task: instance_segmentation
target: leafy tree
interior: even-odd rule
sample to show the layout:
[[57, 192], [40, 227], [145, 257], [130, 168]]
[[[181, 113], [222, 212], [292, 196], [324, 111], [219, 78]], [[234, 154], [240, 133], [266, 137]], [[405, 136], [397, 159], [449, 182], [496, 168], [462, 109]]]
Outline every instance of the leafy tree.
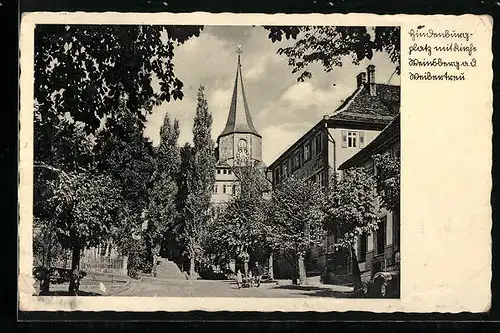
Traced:
[[335, 247], [347, 249], [350, 252], [353, 270], [353, 281], [356, 288], [360, 287], [361, 281], [361, 274], [359, 270], [358, 262], [355, 249], [359, 236], [371, 233], [378, 228], [378, 204], [374, 178], [363, 168], [352, 168], [345, 171], [342, 179], [338, 180], [335, 176], [332, 179], [330, 188], [324, 203], [325, 221], [325, 228], [332, 231], [335, 236]]
[[187, 214], [186, 213], [186, 204], [190, 189], [190, 178], [193, 171], [192, 152], [193, 147], [187, 142], [180, 148], [180, 167], [176, 177], [177, 193], [176, 192], [175, 202], [176, 216], [175, 221], [171, 229], [173, 238], [177, 247], [182, 255], [181, 258], [177, 258], [177, 263], [183, 270], [190, 262], [189, 258], [186, 259], [187, 251], [185, 237], [185, 230]]
[[299, 284], [306, 283], [306, 273], [304, 260], [307, 250], [313, 245], [320, 245], [325, 234], [322, 223], [323, 217], [322, 205], [323, 199], [323, 193], [318, 186], [304, 179], [298, 179], [290, 176], [288, 179], [275, 189], [272, 200], [272, 206], [270, 214], [272, 214], [272, 221], [275, 226], [275, 231], [283, 250], [292, 252], [297, 261], [298, 279]]
[[[74, 210], [80, 199], [75, 197], [77, 189], [86, 173], [94, 169], [94, 144], [90, 136], [85, 134], [81, 125], [61, 116], [53, 121], [51, 134], [46, 141], [35, 131], [34, 192], [34, 217], [40, 229], [44, 230], [48, 233], [47, 237], [52, 238], [51, 234], [60, 242], [68, 239], [65, 227], [68, 223], [73, 223], [74, 229], [79, 230], [78, 225], [85, 216], [73, 216], [79, 212]], [[48, 275], [45, 275], [42, 284], [44, 288], [43, 292], [47, 292], [49, 287]], [[43, 270], [49, 272], [51, 259], [43, 261]], [[66, 242], [63, 246], [67, 249], [73, 247]], [[100, 185], [106, 184], [98, 184], [94, 190], [100, 191]], [[55, 247], [49, 246], [47, 250], [53, 251]], [[46, 253], [50, 259], [52, 253]], [[75, 262], [75, 268], [80, 264]], [[81, 247], [78, 243], [75, 248]], [[93, 229], [94, 225], [88, 228]], [[89, 199], [85, 197], [83, 201]]]
[[[120, 194], [114, 185], [113, 179], [107, 175], [97, 174], [91, 171], [83, 172], [71, 172], [67, 173], [62, 170], [42, 164], [36, 164], [36, 179], [45, 183], [44, 190], [37, 193], [37, 200], [35, 204], [35, 217], [48, 219], [51, 223], [51, 227], [55, 232], [60, 243], [64, 248], [72, 250], [72, 271], [79, 270], [80, 253], [83, 248], [97, 245], [99, 240], [106, 237], [117, 215], [121, 199]], [[72, 279], [69, 287], [72, 292], [77, 291], [77, 287]], [[44, 173], [51, 173], [50, 182], [45, 182], [50, 177], [43, 177]]]
[[[85, 124], [86, 133], [93, 133], [99, 128], [101, 120], [105, 117], [112, 117], [125, 91], [128, 97], [126, 107], [144, 122], [145, 116], [154, 104], [159, 104], [164, 101], [182, 98], [182, 82], [175, 76], [173, 61], [175, 46], [183, 43], [193, 36], [198, 36], [202, 28], [198, 26], [106, 25], [37, 25], [35, 32], [35, 98], [40, 106], [41, 123], [49, 124], [61, 114], [68, 113], [72, 119]], [[155, 91], [151, 85], [153, 75], [159, 79], [160, 91]]]
[[160, 247], [168, 232], [173, 231], [173, 225], [176, 220], [176, 196], [178, 191], [176, 182], [179, 171], [181, 160], [179, 148], [177, 144], [178, 138], [180, 133], [178, 120], [172, 121], [167, 113], [160, 131], [160, 144], [156, 151], [156, 162], [155, 171], [151, 179], [152, 183], [148, 212], [148, 217], [147, 240], [149, 249], [148, 252]]
[[[102, 162], [97, 172], [94, 147], [97, 143], [111, 139], [113, 144], [103, 145], [116, 154], [117, 161], [122, 162], [132, 155], [136, 156], [148, 150], [148, 144], [137, 141], [122, 157], [115, 148], [121, 144], [123, 129], [126, 133], [130, 127], [122, 125], [127, 121], [136, 130], [142, 130], [146, 116], [154, 104], [182, 98], [182, 82], [175, 76], [173, 65], [174, 47], [199, 34], [201, 27], [183, 26], [161, 26], [91, 25], [37, 25], [35, 32], [35, 153], [35, 217], [45, 222], [69, 227], [56, 229], [61, 239], [68, 245], [68, 239], [77, 242], [72, 245], [76, 260], [76, 250], [87, 244], [109, 236], [108, 214], [117, 199], [105, 200], [107, 191], [110, 198], [116, 197], [116, 192], [131, 185], [128, 193], [119, 193], [127, 203], [119, 209], [118, 227], [114, 229], [122, 232], [122, 236], [131, 234], [133, 216], [125, 216], [124, 212], [138, 213], [140, 206], [144, 204], [143, 188], [144, 168], [148, 160], [134, 159], [136, 165], [127, 169], [131, 173], [117, 177], [118, 163], [110, 158], [105, 168]], [[90, 218], [87, 211], [75, 208], [82, 204], [98, 204], [91, 198], [101, 198], [102, 205]], [[116, 237], [123, 242], [123, 249], [131, 249], [129, 238]], [[155, 76], [158, 80], [160, 87], [159, 91], [153, 90], [152, 81]], [[101, 225], [90, 225], [84, 229], [82, 221], [90, 222]], [[107, 166], [111, 166], [111, 177], [107, 173]], [[72, 235], [64, 235], [67, 230], [73, 230]], [[78, 188], [84, 180], [88, 186]], [[103, 123], [107, 131], [101, 133]], [[116, 185], [116, 178], [124, 182]], [[100, 218], [96, 218], [99, 213], [105, 214]], [[79, 263], [75, 262], [73, 266], [78, 267]]]
[[119, 109], [115, 113], [117, 117], [107, 119], [97, 137], [97, 142], [95, 150], [97, 167], [100, 173], [107, 173], [112, 176], [115, 182], [115, 186], [120, 192], [122, 199], [118, 218], [112, 226], [108, 239], [102, 239], [103, 242], [109, 241], [109, 246], [116, 246], [121, 254], [129, 257], [128, 269], [130, 274], [135, 275], [136, 271], [144, 264], [140, 261], [147, 260], [147, 253], [135, 252], [141, 250], [141, 246], [134, 246], [139, 241], [133, 237], [143, 220], [142, 216], [148, 204], [150, 182], [154, 169], [155, 164], [152, 143], [143, 136], [142, 123], [127, 110], [124, 102], [122, 102]]
[[182, 171], [186, 173], [185, 182], [187, 193], [184, 204], [183, 215], [182, 237], [189, 257], [190, 265], [189, 277], [194, 278], [196, 260], [201, 258], [202, 254], [202, 249], [201, 244], [206, 231], [206, 226], [210, 218], [212, 188], [215, 180], [215, 164], [214, 143], [211, 137], [212, 116], [208, 108], [208, 104], [206, 100], [203, 86], [200, 86], [197, 98], [197, 108], [194, 120], [193, 133], [193, 146], [190, 150], [190, 154], [186, 156], [189, 161], [190, 167]]
[[268, 38], [273, 42], [283, 41], [283, 38], [297, 40], [293, 45], [284, 47], [278, 49], [278, 54], [287, 56], [293, 73], [300, 73], [297, 81], [303, 81], [311, 77], [310, 65], [316, 62], [322, 65], [328, 73], [336, 67], [341, 67], [345, 57], [351, 57], [353, 63], [357, 65], [361, 60], [372, 58], [375, 51], [382, 51], [387, 53], [390, 59], [396, 66], [396, 73], [400, 73], [400, 27], [375, 27], [370, 35], [371, 30], [366, 27], [311, 26], [265, 26], [269, 33]]
[[387, 152], [388, 153], [374, 155], [373, 157], [375, 169], [377, 170], [375, 176], [379, 197], [380, 197], [382, 206], [392, 211], [399, 209], [400, 201], [400, 160]]
[[233, 185], [233, 195], [230, 201], [224, 205], [224, 209], [209, 226], [208, 238], [206, 242], [206, 253], [213, 259], [215, 263], [225, 267], [231, 259], [237, 259], [238, 264], [244, 264], [244, 256], [249, 255], [258, 256], [262, 250], [269, 251], [268, 241], [267, 210], [268, 204], [262, 193], [270, 190], [270, 183], [265, 177], [266, 168], [262, 163], [247, 159], [237, 161], [233, 167], [233, 172], [238, 179]]

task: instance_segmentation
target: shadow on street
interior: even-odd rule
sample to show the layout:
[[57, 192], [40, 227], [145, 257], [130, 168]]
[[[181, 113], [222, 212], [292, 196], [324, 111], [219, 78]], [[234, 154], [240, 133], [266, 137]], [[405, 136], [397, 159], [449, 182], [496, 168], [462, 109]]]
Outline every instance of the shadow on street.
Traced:
[[304, 295], [315, 297], [322, 297], [345, 298], [360, 298], [354, 291], [340, 291], [332, 290], [331, 288], [314, 286], [300, 285], [285, 285], [283, 286], [278, 286], [272, 289], [300, 290], [298, 291], [311, 291], [308, 293], [304, 293]]
[[[68, 291], [58, 290], [56, 291], [48, 291], [50, 292], [46, 295], [43, 296], [75, 296], [75, 294]], [[100, 293], [92, 292], [79, 291], [77, 295], [78, 296], [104, 296]]]

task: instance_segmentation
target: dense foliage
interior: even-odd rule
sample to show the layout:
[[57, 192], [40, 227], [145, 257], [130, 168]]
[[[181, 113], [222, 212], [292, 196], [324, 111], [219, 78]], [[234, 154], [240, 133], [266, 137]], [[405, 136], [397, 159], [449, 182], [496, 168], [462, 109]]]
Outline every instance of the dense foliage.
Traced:
[[392, 211], [399, 209], [400, 199], [400, 162], [399, 158], [394, 157], [390, 152], [382, 154], [373, 155], [375, 171], [376, 169], [375, 177], [377, 185], [377, 189], [381, 202], [382, 206]]
[[207, 243], [208, 254], [213, 255], [217, 264], [227, 265], [230, 259], [239, 259], [244, 257], [248, 253], [255, 253], [258, 247], [266, 248], [267, 243], [271, 238], [266, 234], [269, 232], [268, 225], [268, 213], [269, 204], [263, 196], [263, 192], [269, 189], [269, 183], [265, 178], [265, 166], [248, 160], [233, 167], [233, 170], [238, 179], [233, 188], [233, 196], [230, 201], [226, 204], [222, 213], [210, 226], [210, 230], [209, 239]]
[[[127, 95], [126, 108], [143, 122], [147, 113], [153, 105], [169, 100], [182, 98], [183, 83], [175, 76], [173, 61], [175, 46], [185, 42], [190, 37], [199, 35], [202, 27], [192, 26], [170, 26], [102, 25], [37, 25], [35, 32], [35, 99], [40, 104], [41, 124], [50, 124], [61, 114], [67, 113], [76, 121], [83, 123], [86, 133], [93, 133], [99, 128], [101, 120], [105, 117], [114, 117], [113, 113], [123, 95]], [[151, 84], [153, 74], [159, 79], [160, 91], [154, 91]]]
[[[182, 98], [182, 82], [175, 76], [173, 64], [174, 47], [199, 34], [201, 27], [179, 26], [163, 27], [159, 26], [101, 25], [70, 26], [56, 25], [37, 25], [35, 33], [35, 67], [34, 164], [35, 168], [34, 215], [37, 220], [52, 226], [51, 231], [63, 247], [72, 249], [72, 269], [78, 269], [80, 249], [112, 240], [122, 253], [130, 257], [130, 268], [140, 267], [142, 247], [133, 237], [141, 222], [141, 216], [148, 202], [148, 187], [154, 164], [151, 144], [143, 136], [145, 118], [154, 104]], [[159, 89], [153, 87], [153, 79], [158, 79]]]
[[269, 33], [268, 37], [273, 42], [279, 42], [284, 38], [297, 40], [293, 45], [284, 47], [278, 49], [278, 54], [287, 56], [289, 65], [293, 68], [292, 73], [299, 73], [298, 82], [313, 77], [309, 66], [316, 62], [322, 65], [326, 72], [330, 72], [336, 67], [341, 67], [346, 57], [350, 57], [352, 62], [356, 64], [365, 59], [372, 59], [374, 52], [379, 51], [386, 52], [391, 60], [396, 66], [396, 73], [400, 73], [400, 27], [376, 27], [372, 29], [365, 27], [309, 26], [265, 26]]
[[151, 185], [147, 215], [148, 221], [146, 236], [149, 248], [148, 252], [152, 255], [154, 250], [160, 247], [168, 232], [173, 232], [173, 226], [177, 218], [176, 203], [177, 186], [176, 182], [181, 162], [180, 151], [177, 143], [179, 135], [179, 125], [177, 119], [172, 123], [168, 114], [166, 114], [160, 132], [160, 143], [156, 150], [155, 167], [155, 171], [151, 178]]
[[270, 210], [271, 220], [274, 225], [275, 240], [279, 241], [280, 246], [283, 251], [288, 251], [294, 254], [297, 260], [298, 276], [299, 283], [306, 283], [306, 276], [304, 259], [307, 251], [311, 246], [317, 245], [321, 245], [325, 235], [322, 222], [324, 217], [322, 209], [323, 197], [323, 193], [318, 185], [307, 180], [290, 177], [278, 187], [274, 191]]
[[190, 266], [189, 276], [194, 279], [196, 262], [201, 260], [203, 256], [203, 252], [202, 243], [207, 231], [207, 226], [211, 217], [211, 198], [213, 186], [215, 179], [215, 156], [214, 143], [211, 137], [212, 116], [209, 110], [204, 91], [204, 87], [200, 86], [197, 97], [197, 106], [193, 129], [193, 147], [184, 149], [182, 156], [187, 168], [182, 167], [181, 186], [183, 203], [180, 204], [182, 217], [181, 221], [182, 225], [178, 227], [180, 231], [179, 237], [183, 243], [189, 258]]
[[379, 207], [375, 185], [375, 179], [363, 168], [352, 168], [344, 171], [343, 177], [339, 180], [332, 178], [331, 183], [323, 208], [325, 212], [325, 228], [331, 230], [335, 236], [335, 246], [346, 249], [350, 251], [353, 264], [353, 274], [355, 279], [354, 284], [358, 286], [361, 282], [358, 264], [354, 248], [360, 235], [367, 235], [377, 229]]

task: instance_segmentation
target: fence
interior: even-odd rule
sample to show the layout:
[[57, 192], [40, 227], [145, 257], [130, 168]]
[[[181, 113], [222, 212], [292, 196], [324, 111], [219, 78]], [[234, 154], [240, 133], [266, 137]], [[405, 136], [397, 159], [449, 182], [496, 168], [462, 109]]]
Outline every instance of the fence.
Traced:
[[[125, 276], [127, 275], [127, 268], [128, 258], [125, 256], [112, 255], [114, 256], [104, 256], [99, 254], [99, 252], [92, 249], [83, 250], [82, 252], [80, 260], [80, 269], [86, 272], [108, 274], [113, 274]], [[66, 249], [51, 259], [51, 267], [70, 269], [71, 267], [71, 251]], [[42, 266], [42, 260], [38, 256], [34, 256], [34, 266]]]
[[81, 258], [80, 263], [80, 268], [87, 272], [101, 273], [108, 274], [113, 274], [127, 276], [127, 266], [128, 258], [125, 256], [111, 256], [91, 255], [87, 250]]

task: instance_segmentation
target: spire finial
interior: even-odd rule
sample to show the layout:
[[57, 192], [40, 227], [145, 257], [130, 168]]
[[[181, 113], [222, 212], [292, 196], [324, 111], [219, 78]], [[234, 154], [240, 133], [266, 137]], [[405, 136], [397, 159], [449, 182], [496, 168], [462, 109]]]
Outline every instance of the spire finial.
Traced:
[[240, 56], [242, 52], [241, 48], [242, 46], [243, 45], [239, 44], [237, 46], [236, 54], [237, 52], [238, 56]]

